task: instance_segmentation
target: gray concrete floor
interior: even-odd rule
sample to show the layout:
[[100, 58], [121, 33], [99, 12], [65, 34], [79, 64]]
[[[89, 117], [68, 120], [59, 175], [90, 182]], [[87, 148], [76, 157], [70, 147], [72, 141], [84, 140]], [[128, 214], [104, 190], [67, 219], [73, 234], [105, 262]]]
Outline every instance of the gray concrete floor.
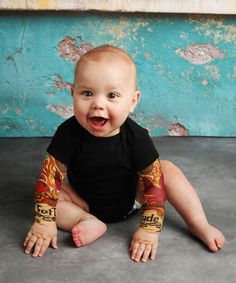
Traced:
[[167, 213], [164, 228], [159, 243], [158, 255], [156, 259], [145, 264], [132, 262], [129, 257], [128, 247], [132, 233], [139, 222], [140, 214], [134, 215], [124, 222], [109, 225], [107, 234], [92, 244], [78, 249], [74, 247], [69, 233], [59, 231], [58, 242], [59, 250], [49, 249], [41, 259], [34, 259], [24, 254], [22, 244], [33, 218], [33, 207], [34, 189], [49, 138], [34, 138], [0, 139], [0, 158], [1, 162], [0, 171], [0, 225], [1, 229], [0, 240], [0, 282], [6, 283], [20, 282], [24, 283], [63, 282], [94, 282], [98, 283], [111, 282], [120, 283], [139, 282], [192, 282], [236, 282], [236, 171], [235, 167], [236, 157], [236, 139], [230, 138], [155, 138], [154, 140], [162, 159], [170, 159], [183, 170], [197, 191], [201, 199], [209, 221], [224, 232], [227, 240], [225, 248], [216, 254], [209, 252], [203, 244], [189, 233], [180, 217], [171, 206], [167, 204]]

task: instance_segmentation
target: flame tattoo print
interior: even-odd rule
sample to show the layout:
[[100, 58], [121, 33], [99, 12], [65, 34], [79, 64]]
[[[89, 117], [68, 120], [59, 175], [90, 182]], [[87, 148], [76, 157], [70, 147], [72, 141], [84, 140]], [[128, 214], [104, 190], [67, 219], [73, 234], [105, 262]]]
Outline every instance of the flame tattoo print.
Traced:
[[61, 172], [57, 165], [54, 157], [48, 154], [48, 157], [44, 160], [41, 171], [38, 181], [36, 189], [35, 198], [35, 218], [36, 222], [40, 223], [51, 222], [56, 222], [56, 206], [59, 196], [59, 192], [61, 188], [61, 184], [65, 176], [65, 173]]
[[161, 232], [163, 224], [165, 212], [165, 206], [166, 194], [164, 186], [164, 179], [159, 160], [156, 160], [148, 169], [138, 173], [143, 183], [144, 187], [144, 201], [142, 217], [140, 227], [151, 233], [157, 233]]

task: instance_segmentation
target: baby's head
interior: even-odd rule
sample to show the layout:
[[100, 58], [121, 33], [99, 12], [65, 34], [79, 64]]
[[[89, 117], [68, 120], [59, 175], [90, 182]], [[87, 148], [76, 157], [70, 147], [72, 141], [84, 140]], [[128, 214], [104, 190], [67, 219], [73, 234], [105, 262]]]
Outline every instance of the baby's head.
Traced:
[[92, 49], [83, 55], [77, 63], [76, 65], [75, 72], [75, 82], [77, 77], [77, 76], [81, 70], [80, 66], [87, 63], [85, 62], [92, 61], [96, 63], [106, 64], [117, 63], [124, 64], [123, 67], [126, 65], [126, 67], [129, 72], [129, 77], [128, 77], [131, 83], [133, 83], [135, 90], [136, 88], [136, 66], [132, 58], [126, 52], [119, 48], [114, 46], [108, 45], [103, 45]]
[[78, 122], [92, 135], [100, 137], [104, 137], [116, 135], [119, 131], [121, 126], [127, 118], [130, 112], [133, 112], [139, 100], [140, 94], [136, 89], [136, 67], [131, 57], [124, 51], [114, 46], [104, 45], [91, 50], [81, 57], [76, 66], [73, 93], [74, 112]]

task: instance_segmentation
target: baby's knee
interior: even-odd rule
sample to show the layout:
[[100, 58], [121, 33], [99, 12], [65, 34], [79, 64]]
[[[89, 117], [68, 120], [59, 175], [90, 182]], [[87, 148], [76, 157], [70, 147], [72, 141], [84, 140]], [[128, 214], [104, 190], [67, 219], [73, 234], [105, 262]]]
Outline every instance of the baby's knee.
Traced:
[[163, 174], [165, 179], [169, 177], [173, 177], [177, 175], [182, 174], [182, 173], [181, 169], [177, 167], [174, 163], [168, 160], [162, 160], [160, 161]]
[[100, 225], [101, 229], [103, 232], [104, 235], [107, 231], [107, 226], [104, 222], [100, 221]]
[[168, 160], [160, 160], [162, 170], [164, 171], [169, 170], [173, 170], [171, 169], [176, 168], [176, 165], [172, 162]]

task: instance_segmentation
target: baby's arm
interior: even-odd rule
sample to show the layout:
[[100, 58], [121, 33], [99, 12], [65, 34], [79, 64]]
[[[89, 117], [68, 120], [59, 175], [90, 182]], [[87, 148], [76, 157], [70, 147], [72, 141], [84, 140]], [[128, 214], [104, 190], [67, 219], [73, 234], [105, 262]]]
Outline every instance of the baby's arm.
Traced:
[[34, 257], [42, 256], [50, 244], [51, 243], [53, 248], [57, 248], [57, 230], [55, 220], [56, 222], [56, 206], [60, 191], [62, 182], [66, 173], [67, 169], [65, 165], [58, 161], [52, 156], [48, 154], [48, 157], [44, 160], [40, 176], [39, 177], [36, 189], [35, 198], [35, 221], [27, 235], [24, 244], [26, 253], [29, 254], [34, 247], [34, 251], [32, 255]]
[[163, 224], [165, 209], [165, 205], [166, 195], [164, 187], [164, 179], [159, 160], [156, 160], [153, 164], [149, 166], [140, 172], [139, 173], [140, 179], [142, 180], [144, 187], [144, 201], [142, 217], [140, 225], [136, 232], [134, 233], [130, 248], [131, 254], [131, 258], [136, 261], [140, 261], [140, 258], [144, 263], [149, 257], [154, 260], [156, 252], [158, 243], [158, 235], [161, 231]]

